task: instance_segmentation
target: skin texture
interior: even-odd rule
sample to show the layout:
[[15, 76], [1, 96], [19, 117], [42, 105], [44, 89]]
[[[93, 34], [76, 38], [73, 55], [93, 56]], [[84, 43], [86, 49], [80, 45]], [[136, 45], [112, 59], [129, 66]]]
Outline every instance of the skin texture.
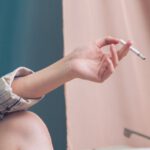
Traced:
[[[113, 37], [107, 37], [105, 38], [96, 40], [96, 41], [86, 46], [78, 48], [73, 51], [72, 52], [55, 63], [45, 68], [30, 75], [23, 77], [18, 78], [12, 82], [12, 86], [13, 92], [24, 98], [32, 98], [32, 99], [40, 97], [55, 89], [66, 82], [76, 78], [80, 78], [86, 80], [88, 80], [101, 83], [111, 76], [118, 64], [120, 60], [122, 60], [127, 54], [132, 43], [129, 41], [123, 46], [118, 51], [114, 46], [119, 43], [119, 40]], [[48, 150], [52, 150], [51, 141], [46, 127], [40, 119], [35, 115], [31, 113], [27, 112], [19, 112], [8, 115], [4, 120], [0, 122], [0, 149], [7, 150], [42, 150], [40, 149]], [[105, 53], [103, 49], [104, 46], [109, 46], [109, 52]]]
[[43, 150], [53, 150], [50, 137], [48, 130], [46, 126], [40, 118], [35, 114], [31, 112], [23, 111], [21, 112], [19, 112], [13, 113], [4, 118], [4, 120], [0, 121], [0, 150]]

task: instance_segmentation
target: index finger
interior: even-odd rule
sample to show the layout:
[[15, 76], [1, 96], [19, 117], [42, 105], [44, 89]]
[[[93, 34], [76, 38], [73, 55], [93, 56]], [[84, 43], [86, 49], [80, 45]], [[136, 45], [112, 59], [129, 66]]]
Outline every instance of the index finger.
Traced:
[[132, 41], [127, 41], [127, 43], [117, 52], [118, 54], [119, 61], [120, 60], [124, 57], [126, 56], [129, 51], [130, 46], [132, 45]]
[[102, 39], [96, 41], [96, 45], [100, 48], [107, 45], [114, 44], [118, 44], [119, 43], [119, 39], [109, 36], [103, 39]]

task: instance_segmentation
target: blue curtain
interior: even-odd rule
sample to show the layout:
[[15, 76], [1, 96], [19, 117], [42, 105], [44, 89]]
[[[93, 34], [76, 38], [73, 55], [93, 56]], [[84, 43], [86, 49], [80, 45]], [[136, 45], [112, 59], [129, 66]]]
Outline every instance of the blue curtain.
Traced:
[[[63, 56], [63, 45], [62, 22], [62, 1], [60, 0], [0, 0], [0, 69], [1, 67], [0, 74], [1, 76], [11, 71], [19, 66], [25, 66], [30, 68], [35, 71], [36, 71], [53, 63], [59, 59]], [[52, 139], [55, 150], [66, 150], [66, 120], [65, 109], [64, 90], [63, 85], [56, 90], [47, 95], [45, 99], [31, 109], [36, 112], [44, 121], [47, 125], [51, 134]]]

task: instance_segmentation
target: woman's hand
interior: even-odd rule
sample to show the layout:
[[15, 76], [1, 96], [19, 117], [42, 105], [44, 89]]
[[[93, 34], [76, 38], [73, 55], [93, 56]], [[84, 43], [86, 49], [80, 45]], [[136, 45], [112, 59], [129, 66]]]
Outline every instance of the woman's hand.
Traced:
[[[106, 38], [99, 40], [98, 40], [94, 43], [86, 47], [84, 47], [78, 48], [71, 53], [73, 59], [72, 60], [72, 67], [76, 77], [83, 79], [84, 79], [97, 82], [102, 82], [108, 78], [114, 71], [120, 60], [126, 56], [129, 50], [129, 48], [132, 44], [131, 41], [128, 41], [125, 45], [120, 48], [122, 49], [118, 50], [116, 49], [115, 45], [119, 43], [119, 40], [113, 37], [106, 37]], [[109, 53], [104, 52], [103, 47], [109, 45], [110, 48]]]
[[[115, 38], [111, 37], [107, 37], [92, 44], [86, 47], [79, 48], [75, 50], [68, 55], [59, 60], [53, 64], [34, 73], [23, 77], [18, 78], [14, 80], [12, 84], [13, 92], [22, 97], [27, 98], [38, 98], [50, 92], [66, 82], [71, 80], [75, 78], [79, 78], [93, 81], [98, 82], [102, 82], [110, 76], [113, 72], [118, 64], [118, 63], [128, 52], [130, 45], [131, 47], [131, 42], [129, 41], [118, 51], [116, 50], [115, 45], [119, 43], [119, 40]], [[110, 49], [109, 53], [105, 53], [102, 49], [105, 45], [110, 45]]]

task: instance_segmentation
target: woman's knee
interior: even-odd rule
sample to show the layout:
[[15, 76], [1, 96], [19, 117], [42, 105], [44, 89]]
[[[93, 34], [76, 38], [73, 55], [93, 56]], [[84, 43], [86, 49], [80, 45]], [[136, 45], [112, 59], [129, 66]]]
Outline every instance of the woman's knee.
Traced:
[[47, 129], [45, 124], [44, 123], [35, 113], [27, 111], [20, 111], [22, 112], [18, 112], [12, 113], [8, 115], [3, 119], [5, 120], [0, 121], [0, 127], [14, 130], [18, 131], [22, 130], [21, 131], [25, 129], [27, 132], [27, 130], [31, 130], [34, 131], [34, 129], [39, 128], [43, 128]]
[[[44, 145], [48, 147], [48, 146], [52, 147], [50, 136], [47, 128], [43, 121], [38, 117], [35, 113], [27, 111], [21, 111], [23, 112], [19, 112], [13, 113], [7, 116], [4, 120], [0, 122], [0, 133], [2, 129], [4, 134], [5, 134], [8, 132], [15, 135], [16, 139], [17, 139], [18, 136], [18, 140], [19, 138], [21, 144], [25, 146], [27, 149], [28, 145], [29, 147], [33, 147], [35, 146], [40, 148], [40, 146]], [[41, 143], [40, 144], [40, 145], [37, 144]]]

